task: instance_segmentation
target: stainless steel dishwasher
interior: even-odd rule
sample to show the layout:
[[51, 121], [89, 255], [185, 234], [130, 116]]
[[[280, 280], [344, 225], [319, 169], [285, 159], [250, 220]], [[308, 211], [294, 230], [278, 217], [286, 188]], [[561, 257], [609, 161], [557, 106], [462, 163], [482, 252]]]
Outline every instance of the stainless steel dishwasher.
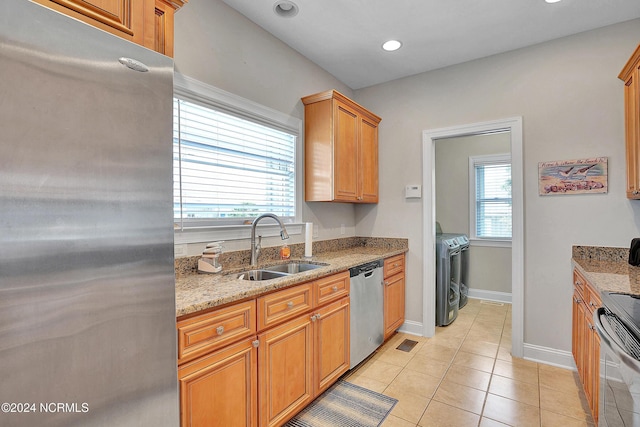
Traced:
[[356, 366], [371, 354], [382, 344], [384, 339], [383, 294], [383, 264], [382, 259], [350, 268], [350, 369]]

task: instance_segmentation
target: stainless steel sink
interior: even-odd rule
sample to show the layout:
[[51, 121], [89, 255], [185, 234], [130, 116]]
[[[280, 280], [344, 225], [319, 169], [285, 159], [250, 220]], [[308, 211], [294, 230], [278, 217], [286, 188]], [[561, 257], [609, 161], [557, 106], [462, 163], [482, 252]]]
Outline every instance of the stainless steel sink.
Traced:
[[325, 264], [299, 263], [293, 263], [281, 264], [269, 267], [264, 267], [264, 271], [265, 270], [272, 272], [279, 272], [289, 274], [294, 274], [316, 269], [327, 265]]
[[290, 275], [283, 272], [276, 271], [260, 270], [250, 270], [239, 274], [237, 278], [241, 280], [246, 280], [259, 281], [272, 279], [282, 277]]

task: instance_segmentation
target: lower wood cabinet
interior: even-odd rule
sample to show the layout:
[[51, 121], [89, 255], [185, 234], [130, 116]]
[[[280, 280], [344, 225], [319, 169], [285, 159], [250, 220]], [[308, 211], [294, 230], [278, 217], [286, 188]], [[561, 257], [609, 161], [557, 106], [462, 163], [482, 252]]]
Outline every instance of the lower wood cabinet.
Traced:
[[257, 348], [253, 339], [246, 339], [239, 342], [180, 366], [178, 370], [180, 393], [181, 425], [185, 427], [256, 427], [258, 418], [257, 403]]
[[265, 295], [253, 300], [238, 303], [178, 321], [178, 372], [180, 388], [181, 426], [237, 427], [277, 427], [282, 425], [331, 385], [349, 369], [350, 349], [349, 272], [347, 271]]
[[314, 326], [314, 394], [316, 397], [336, 381], [349, 369], [350, 361], [350, 309], [349, 298], [347, 297], [321, 308], [315, 312], [316, 320]]
[[282, 424], [303, 407], [310, 403], [313, 397], [312, 371], [313, 349], [313, 331], [311, 315], [307, 314], [260, 334], [259, 339], [259, 367], [260, 365], [258, 398], [260, 405], [259, 426], [277, 426]]
[[404, 323], [405, 317], [405, 255], [403, 254], [391, 258], [385, 259], [384, 264], [384, 340], [388, 338]]
[[347, 297], [322, 308], [298, 317], [282, 325], [259, 334], [259, 390], [258, 399], [260, 403], [259, 426], [264, 427], [280, 426], [312, 401], [349, 369], [350, 354], [349, 349], [349, 298]]
[[589, 285], [585, 278], [575, 269], [573, 274], [574, 282], [572, 321], [572, 351], [582, 385], [596, 426], [598, 422], [599, 390], [600, 350], [600, 339], [593, 323], [593, 312], [602, 304], [598, 292]]

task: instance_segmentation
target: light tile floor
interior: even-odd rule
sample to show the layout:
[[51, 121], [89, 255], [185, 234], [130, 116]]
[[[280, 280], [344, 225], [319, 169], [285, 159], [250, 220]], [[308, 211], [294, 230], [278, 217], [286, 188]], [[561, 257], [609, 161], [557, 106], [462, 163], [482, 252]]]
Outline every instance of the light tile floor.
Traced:
[[[436, 328], [436, 335], [431, 339], [399, 333], [394, 336], [367, 361], [348, 375], [345, 380], [398, 399], [397, 404], [383, 425], [387, 427], [477, 426], [484, 427], [515, 426], [558, 427], [594, 426], [577, 374], [573, 371], [515, 358], [510, 355], [511, 343], [511, 305], [471, 299], [460, 312], [457, 319], [449, 326]], [[395, 348], [406, 338], [419, 342], [409, 353]]]

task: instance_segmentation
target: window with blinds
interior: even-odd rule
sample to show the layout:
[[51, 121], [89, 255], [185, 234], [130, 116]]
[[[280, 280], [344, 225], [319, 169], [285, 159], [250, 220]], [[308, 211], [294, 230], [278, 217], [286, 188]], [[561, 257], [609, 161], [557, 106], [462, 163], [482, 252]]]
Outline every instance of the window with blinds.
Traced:
[[474, 238], [481, 239], [510, 240], [512, 236], [511, 162], [509, 155], [474, 157], [470, 158], [470, 173], [472, 180], [471, 191], [473, 195], [471, 214], [471, 233]]
[[296, 135], [262, 123], [178, 98], [174, 98], [174, 132], [173, 136], [174, 156], [174, 222], [181, 228], [241, 224], [267, 212], [273, 213], [285, 220], [294, 219], [296, 215], [295, 166]]

